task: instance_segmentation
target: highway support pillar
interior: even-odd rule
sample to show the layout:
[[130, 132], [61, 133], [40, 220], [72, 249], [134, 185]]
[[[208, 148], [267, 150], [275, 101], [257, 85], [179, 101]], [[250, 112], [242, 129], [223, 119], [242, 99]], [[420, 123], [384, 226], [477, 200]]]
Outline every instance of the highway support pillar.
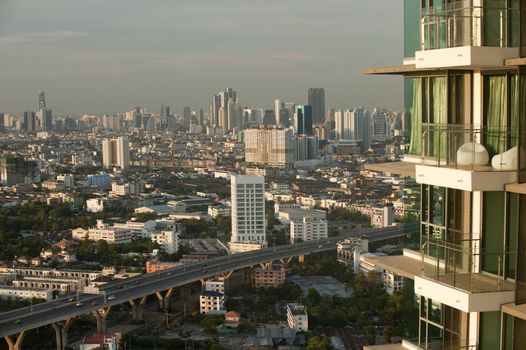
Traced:
[[97, 333], [101, 334], [105, 334], [107, 331], [107, 325], [106, 321], [107, 317], [108, 316], [111, 309], [111, 306], [106, 307], [92, 312], [95, 318], [97, 323]]
[[17, 338], [13, 339], [13, 336], [5, 336], [4, 338], [6, 341], [8, 345], [9, 350], [21, 350], [21, 346], [23, 341], [25, 337], [25, 331], [21, 331], [16, 337]]
[[293, 258], [294, 257], [290, 257], [286, 260], [284, 259], [280, 259], [280, 262], [285, 266], [289, 265], [292, 262]]
[[56, 337], [56, 342], [57, 350], [64, 350], [67, 348], [68, 344], [68, 335], [67, 333], [71, 325], [73, 319], [71, 318], [70, 318], [62, 322], [58, 322], [52, 323], [52, 326], [55, 331]]
[[305, 259], [305, 255], [300, 255], [298, 256], [298, 260], [300, 263], [304, 263]]
[[144, 322], [144, 305], [147, 299], [146, 295], [141, 298], [136, 300], [134, 299], [130, 299], [129, 302], [132, 308], [133, 321], [136, 322]]
[[160, 309], [162, 309], [169, 310], [170, 304], [170, 299], [173, 293], [173, 288], [169, 288], [163, 296], [162, 292], [156, 292], [156, 295], [159, 301], [159, 305]]

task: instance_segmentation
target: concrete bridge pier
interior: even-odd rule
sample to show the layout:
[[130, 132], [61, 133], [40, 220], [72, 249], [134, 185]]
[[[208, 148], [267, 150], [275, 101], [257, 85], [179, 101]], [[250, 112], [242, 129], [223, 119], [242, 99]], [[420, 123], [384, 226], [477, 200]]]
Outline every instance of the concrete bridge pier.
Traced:
[[64, 350], [67, 348], [68, 344], [68, 335], [67, 333], [71, 325], [73, 319], [71, 318], [70, 318], [62, 322], [58, 322], [52, 323], [52, 326], [55, 331], [56, 337], [56, 342], [57, 350]]
[[97, 333], [101, 334], [105, 334], [107, 331], [107, 325], [106, 321], [112, 306], [108, 306], [108, 307], [94, 311], [93, 310], [93, 314], [97, 322]]
[[300, 263], [304, 263], [305, 261], [305, 255], [300, 255], [298, 256], [298, 260]]
[[169, 288], [163, 296], [162, 292], [156, 292], [156, 295], [158, 299], [160, 309], [162, 309], [169, 310], [170, 306], [170, 299], [173, 293], [174, 289], [173, 288]]
[[13, 336], [5, 336], [4, 339], [6, 340], [9, 350], [21, 350], [22, 343], [25, 337], [25, 331], [21, 331], [18, 335], [14, 335], [15, 338], [13, 340]]
[[144, 305], [146, 301], [147, 297], [146, 295], [141, 298], [136, 300], [133, 299], [129, 300], [129, 302], [132, 308], [133, 321], [136, 322], [144, 322]]

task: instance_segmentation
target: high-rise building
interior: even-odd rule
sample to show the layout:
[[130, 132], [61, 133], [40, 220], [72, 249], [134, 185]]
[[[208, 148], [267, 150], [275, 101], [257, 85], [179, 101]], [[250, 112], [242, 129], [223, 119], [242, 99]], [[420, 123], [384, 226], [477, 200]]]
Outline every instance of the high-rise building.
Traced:
[[39, 110], [43, 109], [47, 109], [46, 108], [45, 91], [38, 91], [37, 96], [38, 94], [38, 108]]
[[341, 111], [343, 110], [339, 110], [334, 113], [335, 125], [335, 139], [340, 140], [352, 140], [351, 134], [352, 136], [351, 123], [351, 111], [349, 110]]
[[314, 159], [318, 158], [319, 152], [319, 141], [316, 136], [300, 135], [294, 135], [292, 139], [293, 147], [293, 156], [294, 161], [302, 161], [307, 160]]
[[121, 120], [122, 119], [120, 115], [110, 115], [107, 114], [103, 115], [103, 127], [107, 130], [117, 131], [120, 130]]
[[284, 126], [282, 125], [281, 116], [281, 112], [283, 108], [284, 110], [284, 105], [281, 101], [280, 99], [275, 99], [274, 104], [274, 115], [275, 117], [276, 125], [279, 125]]
[[265, 189], [265, 181], [263, 176], [254, 176], [232, 175], [231, 180], [232, 223], [232, 231], [231, 242], [238, 243], [249, 243], [266, 244], [266, 229], [265, 206], [265, 199], [264, 195]]
[[[230, 88], [226, 88], [224, 91], [220, 92], [212, 97], [211, 116], [210, 124], [213, 126], [222, 126], [225, 130], [225, 126], [228, 126], [228, 103], [231, 98], [235, 102], [237, 102], [237, 92]], [[221, 115], [221, 110], [222, 112], [223, 115]]]
[[312, 135], [313, 130], [312, 107], [309, 105], [295, 105], [294, 122], [294, 133], [297, 134]]
[[184, 107], [183, 112], [183, 124], [185, 128], [189, 128], [191, 121], [191, 108], [189, 107]]
[[312, 122], [315, 124], [321, 124], [325, 122], [325, 90], [322, 88], [308, 88], [308, 105], [312, 106]]
[[103, 164], [103, 168], [119, 167], [126, 170], [129, 166], [129, 146], [127, 137], [119, 137], [115, 139], [104, 139], [102, 142]]
[[294, 162], [292, 135], [290, 129], [263, 128], [257, 129], [248, 129], [244, 131], [245, 147], [245, 158], [246, 162], [279, 167], [288, 167]]
[[395, 272], [405, 278], [404, 285], [416, 294], [414, 309], [405, 313], [402, 349], [526, 349], [526, 154], [526, 36], [520, 35], [526, 28], [526, 21], [520, 15], [526, 2], [488, 1], [469, 1], [457, 2], [421, 0], [404, 0], [405, 41], [403, 65], [365, 69], [368, 74], [399, 74], [404, 76], [405, 108], [407, 138], [403, 162], [375, 165], [388, 171], [414, 177], [420, 187], [418, 225], [414, 235], [407, 231], [407, 246], [402, 256], [363, 258], [382, 270]]
[[28, 132], [32, 132], [36, 131], [36, 116], [35, 112], [31, 111], [25, 111], [24, 114], [23, 130], [24, 130]]
[[387, 110], [375, 108], [371, 116], [370, 128], [371, 141], [385, 141], [391, 139], [392, 135], [391, 134], [391, 118], [390, 114]]

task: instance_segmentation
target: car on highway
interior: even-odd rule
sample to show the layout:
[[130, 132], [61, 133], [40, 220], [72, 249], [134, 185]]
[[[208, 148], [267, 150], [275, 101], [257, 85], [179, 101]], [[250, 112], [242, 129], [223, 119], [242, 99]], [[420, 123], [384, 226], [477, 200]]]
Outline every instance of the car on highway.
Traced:
[[72, 302], [76, 300], [74, 299], [76, 298], [72, 297], [67, 300], [68, 302]]
[[125, 287], [123, 285], [119, 285], [117, 289], [122, 289]]
[[91, 304], [91, 306], [96, 306], [97, 305], [97, 301], [93, 301]]
[[110, 295], [108, 298], [108, 300], [114, 300], [115, 298], [115, 296], [114, 295]]
[[23, 323], [23, 320], [19, 319], [18, 319], [15, 321], [14, 322], [15, 325], [19, 325]]
[[82, 307], [84, 304], [82, 302], [78, 302], [74, 305], [77, 307]]

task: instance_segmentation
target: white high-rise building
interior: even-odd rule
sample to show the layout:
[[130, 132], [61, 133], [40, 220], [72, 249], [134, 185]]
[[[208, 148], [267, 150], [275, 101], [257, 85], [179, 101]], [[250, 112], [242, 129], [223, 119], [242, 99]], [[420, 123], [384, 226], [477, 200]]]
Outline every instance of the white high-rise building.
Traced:
[[289, 129], [284, 129], [267, 128], [263, 129], [249, 129], [245, 130], [245, 160], [248, 162], [273, 166], [286, 167], [292, 164], [294, 160], [292, 134]]
[[104, 139], [102, 142], [103, 164], [103, 168], [119, 167], [125, 169], [129, 167], [129, 146], [127, 137], [120, 137], [116, 139]]
[[235, 175], [231, 177], [232, 226], [232, 230], [231, 243], [249, 243], [266, 244], [266, 230], [265, 207], [264, 189], [265, 183], [263, 176], [251, 176]]

